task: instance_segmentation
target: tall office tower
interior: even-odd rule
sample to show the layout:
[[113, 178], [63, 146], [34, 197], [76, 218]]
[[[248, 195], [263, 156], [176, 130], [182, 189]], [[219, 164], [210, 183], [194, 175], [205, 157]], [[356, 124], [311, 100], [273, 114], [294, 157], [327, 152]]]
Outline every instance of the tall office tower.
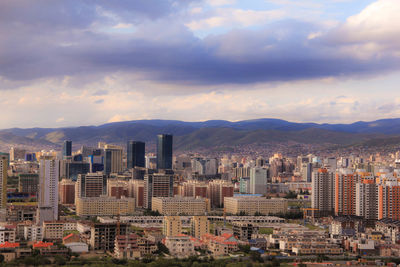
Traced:
[[378, 190], [378, 220], [382, 219], [387, 218], [398, 221], [400, 218], [400, 185], [396, 182], [386, 182], [385, 184], [379, 185]]
[[8, 176], [7, 172], [8, 168], [8, 156], [4, 155], [1, 155], [0, 158], [0, 187], [1, 185], [0, 192], [0, 209], [2, 209], [6, 208], [7, 198], [7, 180]]
[[251, 168], [250, 173], [250, 193], [253, 194], [266, 194], [267, 192], [267, 188], [268, 170], [263, 168]]
[[205, 234], [209, 233], [210, 230], [209, 223], [207, 216], [193, 216], [191, 222], [191, 236], [192, 236], [199, 239]]
[[127, 146], [127, 168], [129, 169], [137, 167], [145, 167], [145, 144], [144, 142], [134, 141], [128, 141]]
[[333, 172], [330, 172], [326, 169], [319, 169], [312, 173], [312, 194], [311, 198], [312, 202], [311, 204], [312, 208], [317, 209], [320, 215], [323, 216], [332, 215], [334, 211], [335, 201], [335, 176]]
[[69, 179], [62, 179], [59, 183], [59, 195], [60, 203], [63, 204], [74, 204], [75, 202], [75, 182]]
[[356, 173], [349, 169], [341, 169], [336, 173], [335, 182], [335, 215], [356, 215], [356, 184], [361, 181], [360, 176]]
[[96, 172], [98, 173], [94, 173], [82, 174], [78, 175], [75, 192], [76, 195], [75, 200], [75, 202], [77, 198], [90, 197], [98, 197], [102, 195], [106, 195], [107, 185], [107, 179], [105, 175], [101, 172]]
[[163, 225], [163, 235], [169, 237], [182, 235], [182, 229], [181, 220], [180, 216], [164, 216]]
[[114, 145], [110, 145], [106, 144], [104, 147], [104, 171], [106, 175], [110, 175], [112, 173], [121, 173], [123, 169], [122, 159], [123, 151], [122, 147]]
[[65, 140], [63, 144], [63, 148], [62, 155], [64, 157], [68, 157], [72, 156], [72, 141]]
[[208, 186], [207, 195], [210, 200], [210, 203], [212, 207], [223, 207], [225, 197], [233, 197], [234, 187], [232, 183], [224, 180], [214, 180], [210, 182], [209, 182]]
[[59, 172], [59, 168], [60, 162], [52, 156], [42, 156], [40, 160], [39, 171], [39, 201], [38, 205], [39, 213], [39, 221], [40, 225], [43, 221], [52, 221], [58, 219], [58, 192]]
[[85, 162], [81, 160], [80, 161], [76, 161], [70, 158], [71, 159], [65, 159], [61, 161], [60, 162], [60, 174], [61, 178], [67, 178], [76, 181], [79, 174], [85, 174], [90, 172], [90, 163]]
[[371, 180], [364, 179], [363, 181], [356, 184], [356, 215], [363, 217], [367, 220], [378, 220], [378, 185], [373, 182], [375, 181]]
[[301, 170], [302, 180], [307, 182], [311, 182], [312, 178], [312, 171], [313, 167], [312, 163], [302, 163]]
[[153, 174], [146, 174], [144, 180], [144, 208], [151, 209], [152, 205], [152, 197], [173, 197], [173, 175], [166, 173], [155, 173]]
[[173, 140], [173, 136], [168, 134], [157, 135], [157, 169], [172, 169], [172, 162]]

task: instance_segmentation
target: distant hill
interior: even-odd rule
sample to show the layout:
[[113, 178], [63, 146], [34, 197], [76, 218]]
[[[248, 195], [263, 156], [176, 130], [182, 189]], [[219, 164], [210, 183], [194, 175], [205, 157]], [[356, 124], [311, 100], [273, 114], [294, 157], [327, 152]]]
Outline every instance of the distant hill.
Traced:
[[38, 147], [53, 147], [58, 148], [65, 139], [71, 140], [76, 144], [94, 145], [100, 141], [123, 144], [128, 140], [139, 140], [147, 142], [154, 142], [157, 134], [164, 133], [170, 133], [174, 135], [174, 141], [176, 149], [185, 149], [207, 148], [219, 146], [231, 146], [253, 144], [261, 144], [293, 142], [307, 144], [330, 144], [341, 145], [364, 144], [375, 146], [390, 144], [395, 145], [400, 143], [400, 119], [387, 119], [368, 122], [357, 122], [350, 124], [331, 124], [297, 123], [276, 119], [258, 119], [234, 122], [218, 120], [199, 122], [186, 122], [174, 120], [142, 120], [111, 123], [98, 126], [89, 126], [58, 128], [32, 128], [26, 129], [16, 128], [0, 130], [0, 146], [20, 145]]

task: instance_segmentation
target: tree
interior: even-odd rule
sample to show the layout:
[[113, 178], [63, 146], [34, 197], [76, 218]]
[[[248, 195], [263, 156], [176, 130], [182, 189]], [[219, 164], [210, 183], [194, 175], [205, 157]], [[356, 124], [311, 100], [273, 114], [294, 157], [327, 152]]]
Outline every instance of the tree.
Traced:
[[253, 262], [264, 262], [264, 261], [261, 256], [259, 252], [255, 251], [251, 251], [250, 254], [250, 256]]
[[163, 254], [161, 253], [168, 254], [169, 254], [169, 249], [162, 243], [160, 241], [157, 245], [157, 249], [158, 248], [156, 252], [158, 254]]
[[55, 255], [54, 258], [54, 260], [57, 266], [61, 265], [65, 265], [66, 264], [66, 260], [63, 256], [59, 255]]
[[239, 246], [239, 250], [245, 253], [249, 253], [250, 251], [250, 245], [239, 245], [238, 248]]
[[284, 198], [289, 199], [296, 199], [297, 197], [297, 193], [296, 193], [293, 191], [289, 191]]
[[145, 210], [144, 213], [145, 216], [161, 216], [161, 215], [158, 210], [155, 211], [151, 210], [147, 209], [149, 210]]

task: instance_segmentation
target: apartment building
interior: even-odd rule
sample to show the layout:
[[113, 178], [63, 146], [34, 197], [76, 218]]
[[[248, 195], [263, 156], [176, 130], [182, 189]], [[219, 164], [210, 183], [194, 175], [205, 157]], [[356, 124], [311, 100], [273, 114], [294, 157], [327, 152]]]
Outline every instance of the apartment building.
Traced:
[[76, 203], [76, 214], [79, 216], [102, 216], [131, 215], [135, 212], [135, 198], [124, 198], [118, 199], [114, 197], [101, 196], [99, 197], [91, 197], [77, 198]]
[[177, 196], [178, 197], [156, 197], [152, 199], [152, 210], [160, 213], [164, 215], [203, 215], [210, 210], [209, 203], [208, 199], [200, 198], [185, 197], [181, 197]]
[[231, 214], [239, 214], [243, 213], [249, 215], [253, 215], [256, 213], [267, 215], [269, 214], [286, 213], [288, 207], [287, 200], [279, 198], [268, 199], [263, 197], [245, 196], [238, 197], [226, 197], [224, 206], [225, 206], [226, 213]]
[[181, 235], [182, 231], [182, 225], [180, 216], [164, 216], [163, 225], [163, 235], [166, 236], [177, 236]]

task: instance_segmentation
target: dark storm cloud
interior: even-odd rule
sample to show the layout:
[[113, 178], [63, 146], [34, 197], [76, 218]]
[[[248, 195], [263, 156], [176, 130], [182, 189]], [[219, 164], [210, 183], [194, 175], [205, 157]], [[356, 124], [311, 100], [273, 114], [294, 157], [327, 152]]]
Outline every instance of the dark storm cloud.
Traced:
[[[260, 30], [237, 30], [224, 34], [211, 36], [204, 39], [196, 38], [182, 23], [173, 19], [174, 15], [190, 1], [141, 0], [133, 1], [79, 1], [75, 0], [63, 1], [28, 0], [22, 1], [0, 1], [0, 75], [11, 80], [27, 80], [66, 75], [81, 75], [93, 73], [107, 73], [119, 71], [143, 74], [150, 79], [172, 82], [187, 82], [201, 84], [248, 83], [318, 78], [329, 76], [344, 76], [388, 70], [398, 67], [398, 62], [387, 58], [359, 59], [340, 53], [334, 45], [307, 38], [310, 32], [318, 30], [318, 26], [297, 21], [282, 21]], [[135, 32], [128, 37], [100, 29], [114, 26], [119, 22], [133, 24]]]

